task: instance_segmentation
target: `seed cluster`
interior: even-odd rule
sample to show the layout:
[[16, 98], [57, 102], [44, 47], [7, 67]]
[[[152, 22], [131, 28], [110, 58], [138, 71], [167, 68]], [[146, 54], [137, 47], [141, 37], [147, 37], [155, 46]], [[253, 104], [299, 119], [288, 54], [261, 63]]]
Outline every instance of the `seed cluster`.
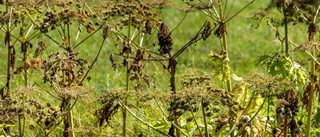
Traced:
[[211, 28], [212, 30], [210, 22], [211, 21], [207, 21], [205, 25], [204, 29], [201, 34], [204, 41], [211, 35], [211, 30], [212, 32]]
[[208, 76], [204, 76], [199, 77], [192, 77], [188, 78], [181, 83], [185, 86], [183, 87], [189, 87], [204, 86], [210, 86], [210, 82], [209, 84], [211, 78]]
[[94, 113], [97, 118], [99, 122], [98, 122], [100, 126], [103, 126], [104, 121], [105, 123], [106, 121], [107, 125], [113, 116], [118, 110], [120, 106], [118, 102], [116, 101], [118, 98], [122, 98], [127, 95], [126, 94], [125, 92], [124, 94], [120, 93], [121, 91], [122, 93], [121, 88], [118, 92], [114, 91], [108, 91], [108, 94], [105, 94], [100, 97], [97, 102], [104, 105], [99, 109], [94, 112], [96, 113]]
[[84, 74], [85, 70], [88, 69], [87, 61], [83, 59], [76, 57], [80, 54], [79, 53], [71, 51], [65, 51], [61, 56], [60, 52], [54, 53], [49, 55], [49, 59], [43, 62], [43, 66], [44, 74], [43, 78], [44, 82], [57, 82], [62, 87], [71, 86], [69, 85], [75, 84], [74, 86], [80, 83], [79, 79], [80, 80]]
[[95, 15], [90, 13], [82, 8], [78, 2], [67, 2], [69, 3], [58, 4], [60, 8], [53, 8], [56, 10], [53, 10], [46, 12], [42, 20], [38, 29], [43, 33], [46, 33], [50, 31], [50, 30], [54, 30], [58, 27], [64, 24], [68, 24], [71, 25], [71, 24], [76, 22], [86, 27], [88, 33], [91, 33], [96, 28], [93, 26], [96, 26], [100, 24], [98, 22], [94, 23], [89, 20], [90, 18], [94, 18], [97, 16]]
[[[286, 115], [291, 119], [288, 125], [289, 125], [290, 132], [292, 136], [297, 136], [297, 135], [299, 132], [299, 127], [295, 119], [295, 117], [299, 111], [298, 102], [298, 98], [295, 91], [292, 89], [290, 89], [278, 95], [278, 105], [276, 109], [277, 119], [280, 121], [280, 125], [284, 125], [285, 115]], [[281, 128], [283, 128], [282, 126]]]
[[[224, 113], [221, 109], [221, 108], [225, 108], [231, 111], [230, 116], [231, 117], [232, 117], [236, 115], [238, 111], [243, 110], [243, 109], [235, 100], [234, 102], [233, 96], [232, 94], [220, 89], [215, 89], [211, 87], [207, 87], [205, 90], [204, 88], [195, 86], [195, 87], [186, 88], [176, 93], [171, 95], [168, 100], [170, 103], [170, 107], [167, 109], [170, 113], [170, 117], [169, 115], [168, 120], [172, 120], [171, 121], [187, 112], [191, 112], [193, 113], [198, 111], [202, 109], [201, 108], [202, 106], [205, 110], [205, 115], [208, 117], [212, 116], [219, 113], [220, 114]], [[220, 117], [226, 118], [229, 116], [226, 114]], [[228, 123], [234, 120], [230, 119], [229, 119]], [[206, 90], [206, 92], [202, 91]], [[201, 102], [201, 104], [198, 103]], [[193, 119], [188, 119], [191, 120]]]
[[[158, 5], [153, 5], [152, 2], [148, 1], [138, 0], [122, 0], [118, 1], [109, 1], [103, 2], [95, 9], [100, 13], [105, 14], [103, 15], [107, 18], [111, 17], [118, 21], [114, 24], [120, 28], [131, 25], [139, 30], [144, 32], [148, 34], [150, 34], [153, 26], [158, 24], [159, 23], [159, 19], [157, 18], [158, 14], [158, 12], [156, 6]], [[145, 23], [145, 26], [141, 25]]]
[[[48, 103], [45, 105], [42, 104], [38, 101], [32, 100], [28, 100], [27, 107], [28, 105], [27, 111], [26, 109], [27, 114], [29, 114], [31, 118], [35, 120], [37, 124], [44, 128], [48, 130], [49, 129], [53, 126], [57, 124], [58, 124], [60, 116], [61, 115], [60, 112], [49, 103]], [[29, 128], [35, 128], [34, 127], [34, 125], [30, 125]], [[31, 130], [33, 129], [29, 129]]]
[[23, 116], [22, 113], [22, 108], [20, 108], [20, 106], [17, 101], [11, 98], [5, 98], [3, 101], [1, 98], [0, 103], [0, 123], [12, 124], [16, 123], [19, 117]]
[[170, 53], [170, 50], [171, 52], [173, 42], [171, 37], [171, 33], [168, 28], [166, 24], [162, 23], [160, 26], [158, 34], [158, 42], [159, 42], [158, 44], [160, 45], [160, 49], [159, 50], [160, 54], [166, 54]]

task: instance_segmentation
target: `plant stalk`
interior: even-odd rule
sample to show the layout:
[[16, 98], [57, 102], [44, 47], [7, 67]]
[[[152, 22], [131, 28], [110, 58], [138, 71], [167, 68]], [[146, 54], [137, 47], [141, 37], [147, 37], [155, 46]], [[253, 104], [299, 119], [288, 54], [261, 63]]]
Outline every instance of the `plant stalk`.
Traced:
[[[227, 40], [226, 33], [228, 32], [224, 31], [222, 35], [222, 48], [223, 48], [222, 50], [226, 52], [225, 59], [224, 64], [225, 62], [225, 65], [221, 67], [225, 67], [226, 70], [225, 70], [227, 74], [227, 78], [226, 83], [227, 87], [227, 91], [230, 92], [232, 91], [231, 86], [230, 70], [229, 61], [230, 61], [228, 55], [228, 49]], [[234, 124], [235, 123], [231, 121], [230, 124], [230, 131], [233, 128]], [[232, 131], [230, 135], [232, 137], [234, 137], [234, 131]], [[226, 30], [226, 24], [224, 23], [220, 24], [222, 25], [224, 24]], [[231, 115], [230, 111], [229, 114]]]
[[[288, 125], [288, 115], [286, 112], [284, 120], [284, 130], [283, 128], [284, 133], [284, 137], [287, 137], [288, 132], [287, 134], [288, 128], [287, 129]], [[288, 91], [285, 91], [285, 100], [288, 100]]]
[[285, 36], [285, 53], [288, 58], [289, 55], [289, 49], [288, 34], [288, 23], [287, 19], [286, 8], [285, 1], [283, 1], [282, 6], [284, 18], [283, 19], [284, 26]]
[[[311, 118], [312, 120], [312, 115], [313, 103], [315, 86], [317, 81], [315, 67], [316, 61], [315, 59], [311, 59], [311, 75], [310, 80], [311, 88], [309, 92], [311, 93], [309, 95], [308, 110], [307, 124], [306, 131], [306, 137], [310, 137], [311, 127], [312, 123]], [[309, 25], [309, 41], [314, 41], [315, 39], [315, 35], [317, 32], [317, 30], [313, 30], [313, 25], [317, 24], [316, 23], [316, 19], [320, 8], [320, 4], [319, 6], [314, 14], [314, 15], [313, 19], [312, 24]], [[320, 115], [319, 108], [316, 109], [318, 110], [317, 113], [315, 115], [316, 121], [319, 121], [319, 119], [317, 119]], [[315, 49], [312, 49], [312, 56], [314, 57], [316, 56], [316, 52]], [[319, 101], [320, 100], [320, 96], [319, 95], [318, 99], [319, 97]]]
[[201, 103], [202, 112], [204, 125], [205, 127], [205, 137], [209, 137], [208, 126], [207, 119], [206, 118], [205, 109], [203, 103], [204, 105], [203, 99], [205, 98], [202, 98]]
[[69, 137], [75, 137], [74, 130], [73, 132], [74, 126], [73, 117], [71, 105], [70, 102], [71, 104], [71, 99], [69, 103], [67, 106], [68, 114], [67, 113], [68, 117], [68, 122], [70, 125], [69, 124], [69, 129], [71, 129], [71, 131]]
[[306, 131], [305, 135], [306, 137], [310, 137], [311, 127], [312, 121], [311, 123], [312, 115], [313, 102], [314, 94], [313, 96], [314, 92], [314, 85], [312, 82], [312, 86], [309, 92], [310, 92], [309, 100], [308, 105], [308, 109], [307, 107], [308, 111], [307, 120]]
[[227, 91], [230, 92], [232, 91], [231, 86], [230, 70], [230, 68], [229, 64], [230, 60], [228, 56], [227, 41], [226, 33], [225, 31], [222, 35], [222, 40], [223, 44], [222, 42], [223, 46], [223, 51], [227, 52], [226, 53], [225, 58], [225, 66], [227, 67], [226, 70], [227, 72], [226, 73], [228, 74], [227, 79], [227, 84], [226, 82], [227, 86]]
[[[311, 126], [312, 122], [311, 119], [312, 121], [312, 114], [313, 104], [314, 94], [316, 78], [315, 77], [315, 60], [313, 59], [311, 59], [311, 73], [310, 80], [311, 88], [309, 92], [310, 92], [309, 96], [308, 109], [307, 107], [308, 111], [307, 123], [306, 132], [306, 137], [310, 137]], [[312, 55], [315, 56], [316, 54], [314, 48], [312, 51]], [[312, 37], [308, 40], [311, 41], [315, 40], [314, 39], [314, 37]]]
[[[10, 97], [11, 87], [11, 65], [13, 65], [11, 61], [12, 59], [12, 53], [13, 47], [10, 42], [11, 40], [10, 35], [11, 37], [10, 30], [11, 25], [10, 27], [11, 16], [11, 11], [10, 14], [10, 19], [8, 20], [7, 20], [6, 24], [5, 41], [4, 41], [7, 47], [7, 77], [6, 89], [7, 91], [5, 95], [3, 91], [2, 98], [3, 99], [7, 97]], [[9, 0], [6, 0], [6, 13], [9, 14]]]
[[[283, 1], [282, 6], [283, 13], [284, 17], [283, 20], [284, 26], [285, 36], [284, 41], [285, 39], [285, 54], [288, 58], [289, 56], [289, 50], [288, 35], [288, 25], [287, 16], [286, 9], [286, 5], [285, 1]], [[283, 128], [284, 132], [284, 136], [286, 137], [287, 135], [287, 131], [288, 127], [287, 129], [288, 119], [288, 114], [285, 114], [284, 129]], [[286, 90], [285, 95], [286, 101], [288, 97], [288, 92]]]
[[[129, 53], [127, 53], [125, 58], [126, 62], [126, 90], [128, 93], [129, 89], [130, 72], [129, 69], [130, 71], [129, 60], [128, 62], [129, 57]], [[127, 120], [127, 110], [124, 108], [122, 108], [123, 121], [123, 125], [122, 130], [123, 137], [126, 137]], [[130, 13], [129, 15], [129, 19], [128, 34], [127, 39], [128, 37], [127, 43], [129, 47], [130, 45], [130, 39], [131, 31], [130, 33], [131, 29], [131, 19], [132, 15]], [[124, 105], [127, 106], [128, 104], [127, 98], [125, 95], [124, 100]]]

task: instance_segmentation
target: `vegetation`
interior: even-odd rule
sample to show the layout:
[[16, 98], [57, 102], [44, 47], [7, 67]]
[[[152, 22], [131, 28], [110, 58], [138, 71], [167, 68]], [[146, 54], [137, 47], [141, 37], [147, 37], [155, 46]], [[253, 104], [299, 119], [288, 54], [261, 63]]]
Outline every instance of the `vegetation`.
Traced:
[[275, 0], [262, 2], [253, 0], [244, 1], [232, 0], [210, 0], [206, 1], [190, 0], [177, 1], [161, 0], [114, 0], [104, 1], [94, 0], [90, 1], [58, 0], [45, 1], [39, 0], [0, 0], [0, 34], [3, 38], [3, 42], [0, 65], [4, 67], [0, 71], [1, 78], [0, 85], [0, 136], [62, 136], [66, 137], [85, 136], [176, 136], [199, 136], [203, 137], [216, 136], [307, 136], [320, 136], [319, 81], [319, 36], [318, 31], [320, 4], [317, 0]]

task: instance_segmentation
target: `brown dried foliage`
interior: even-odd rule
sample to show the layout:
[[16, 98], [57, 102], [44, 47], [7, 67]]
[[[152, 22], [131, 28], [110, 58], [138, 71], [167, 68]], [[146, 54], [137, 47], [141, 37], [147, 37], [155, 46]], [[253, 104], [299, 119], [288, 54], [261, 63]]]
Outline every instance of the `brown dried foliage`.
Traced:
[[160, 50], [160, 54], [169, 54], [172, 48], [172, 46], [173, 42], [171, 37], [171, 33], [168, 28], [166, 24], [162, 23], [160, 26], [158, 34], [158, 40], [160, 47], [159, 52]]

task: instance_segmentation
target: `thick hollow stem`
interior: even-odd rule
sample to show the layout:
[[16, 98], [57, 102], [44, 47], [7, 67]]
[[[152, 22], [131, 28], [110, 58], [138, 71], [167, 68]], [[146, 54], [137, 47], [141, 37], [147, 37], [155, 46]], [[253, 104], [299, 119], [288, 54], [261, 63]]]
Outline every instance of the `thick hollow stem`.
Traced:
[[[11, 61], [12, 59], [13, 46], [11, 46], [10, 40], [11, 42], [10, 34], [11, 36], [10, 31], [10, 18], [6, 23], [6, 30], [5, 43], [7, 47], [8, 52], [7, 53], [7, 80], [6, 87], [7, 91], [5, 96], [4, 92], [2, 96], [3, 99], [10, 96], [11, 86], [11, 67], [10, 69], [11, 65], [13, 67], [14, 63], [13, 65]], [[6, 12], [9, 13], [9, 9], [8, 0], [6, 0]], [[10, 17], [12, 16], [10, 15], [9, 15]]]
[[312, 87], [310, 91], [309, 90], [310, 94], [308, 105], [308, 113], [306, 129], [306, 134], [305, 132], [306, 137], [310, 137], [311, 126], [312, 122], [311, 121], [312, 117], [312, 113], [313, 99], [314, 90], [314, 86], [312, 84]]
[[[130, 82], [129, 84], [130, 78], [130, 73], [129, 69], [130, 70], [129, 62], [128, 58], [129, 60], [129, 53], [127, 53], [125, 58], [126, 66], [126, 91], [129, 91], [129, 86]], [[123, 120], [123, 124], [122, 131], [123, 137], [126, 137], [127, 119], [127, 111], [124, 107], [122, 110]], [[127, 39], [128, 37], [127, 42], [128, 46], [130, 46], [131, 40], [130, 41], [131, 31], [130, 33], [131, 29], [131, 14], [129, 14], [129, 23], [128, 32]], [[124, 105], [127, 106], [128, 104], [127, 97], [125, 97], [124, 100]]]
[[201, 109], [202, 107], [203, 120], [205, 128], [205, 137], [209, 137], [208, 127], [207, 122], [205, 111], [204, 104], [203, 106], [204, 102], [202, 97], [201, 105], [202, 103]]
[[[312, 121], [312, 114], [313, 104], [314, 94], [315, 82], [314, 84], [315, 80], [314, 81], [315, 73], [315, 62], [312, 58], [311, 63], [311, 81], [310, 79], [311, 84], [311, 88], [309, 92], [310, 92], [309, 96], [308, 109], [307, 107], [308, 111], [307, 123], [306, 128], [306, 137], [310, 137], [311, 126], [312, 122], [311, 119]], [[315, 55], [315, 51], [313, 49], [312, 54]]]
[[[311, 74], [310, 78], [311, 86], [311, 90], [309, 95], [308, 110], [307, 124], [306, 131], [306, 137], [309, 137], [310, 135], [311, 127], [312, 121], [311, 123], [312, 115], [313, 103], [314, 95], [315, 85], [317, 81], [315, 67], [316, 60], [315, 59], [311, 59]], [[315, 24], [315, 20], [317, 16], [318, 12], [320, 8], [320, 6], [319, 6], [314, 16], [314, 20], [313, 21], [311, 25], [310, 23], [309, 30], [309, 41], [314, 41], [315, 37], [315, 35], [317, 31], [316, 29], [314, 30], [312, 29], [314, 24]], [[317, 122], [320, 115], [320, 113], [318, 110], [315, 116]], [[312, 55], [313, 57], [316, 56], [316, 52], [315, 49], [312, 49]], [[319, 109], [320, 108], [316, 109], [319, 110]]]
[[[284, 121], [285, 119], [284, 124], [284, 130], [283, 128], [284, 132], [284, 136], [286, 137], [287, 136], [287, 132], [288, 128], [287, 129], [288, 125], [288, 115], [286, 112], [285, 116]], [[288, 100], [288, 91], [285, 91], [285, 100]]]
[[[225, 59], [225, 65], [221, 67], [226, 67], [225, 70], [226, 68], [227, 77], [226, 86], [227, 84], [227, 91], [230, 92], [232, 91], [231, 86], [231, 81], [230, 74], [231, 74], [230, 70], [229, 61], [230, 61], [228, 55], [228, 47], [227, 42], [226, 31], [224, 31], [224, 33], [222, 35], [222, 42], [223, 46], [222, 44], [223, 49], [222, 50], [226, 52]], [[235, 123], [231, 121], [230, 125], [230, 129], [232, 129], [232, 128], [234, 124]], [[234, 137], [234, 131], [230, 134], [232, 136], [230, 137]], [[224, 24], [223, 22], [224, 26], [227, 26]]]
[[284, 16], [283, 21], [284, 25], [285, 37], [285, 52], [286, 56], [289, 56], [289, 49], [288, 34], [288, 24], [286, 10], [285, 2], [281, 5], [283, 5], [283, 14]]
[[227, 72], [226, 73], [228, 74], [227, 79], [227, 84], [226, 82], [227, 86], [227, 91], [230, 92], [232, 91], [231, 86], [231, 82], [230, 73], [231, 75], [230, 70], [229, 61], [230, 61], [228, 56], [227, 41], [226, 32], [224, 32], [222, 36], [223, 51], [227, 52], [226, 53], [225, 66], [227, 67], [226, 70]]
[[74, 125], [72, 111], [70, 104], [69, 104], [67, 109], [69, 110], [68, 113], [68, 122], [70, 127], [69, 127], [71, 130], [69, 137], [75, 137], [75, 135], [73, 129], [74, 129]]

